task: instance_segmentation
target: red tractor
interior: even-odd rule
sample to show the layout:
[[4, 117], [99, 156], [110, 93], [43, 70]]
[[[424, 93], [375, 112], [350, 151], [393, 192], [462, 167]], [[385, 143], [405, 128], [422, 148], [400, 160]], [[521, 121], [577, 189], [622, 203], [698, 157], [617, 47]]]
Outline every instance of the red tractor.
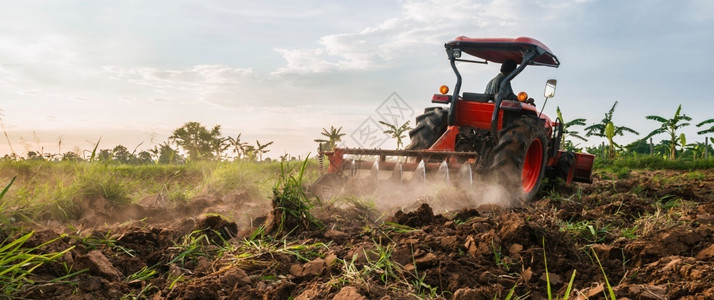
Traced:
[[[417, 116], [416, 125], [410, 132], [411, 144], [404, 150], [396, 150], [340, 148], [322, 152], [329, 160], [329, 170], [313, 186], [313, 190], [320, 197], [332, 197], [347, 189], [354, 191], [372, 192], [383, 179], [402, 182], [421, 182], [432, 176], [463, 185], [472, 184], [476, 175], [494, 179], [506, 188], [517, 199], [528, 202], [534, 198], [546, 173], [553, 177], [561, 177], [568, 183], [575, 181], [591, 183], [591, 172], [594, 156], [588, 154], [560, 151], [560, 143], [562, 135], [562, 120], [552, 120], [537, 110], [533, 101], [525, 92], [520, 92], [515, 100], [507, 99], [505, 93], [488, 94], [462, 91], [462, 77], [456, 63], [503, 63], [508, 60], [518, 63], [516, 68], [500, 81], [499, 91], [504, 91], [511, 81], [529, 65], [559, 67], [559, 61], [549, 48], [539, 41], [532, 38], [522, 37], [512, 39], [500, 38], [470, 38], [462, 36], [445, 44], [446, 53], [457, 79], [451, 95], [447, 86], [441, 86], [440, 93], [432, 96], [432, 103], [444, 105], [426, 108], [424, 114]], [[545, 88], [545, 102], [554, 95], [557, 81], [552, 79], [547, 81]], [[358, 177], [359, 170], [368, 170], [368, 177]], [[362, 160], [363, 156], [377, 156], [375, 161]], [[481, 60], [462, 58], [464, 53]]]

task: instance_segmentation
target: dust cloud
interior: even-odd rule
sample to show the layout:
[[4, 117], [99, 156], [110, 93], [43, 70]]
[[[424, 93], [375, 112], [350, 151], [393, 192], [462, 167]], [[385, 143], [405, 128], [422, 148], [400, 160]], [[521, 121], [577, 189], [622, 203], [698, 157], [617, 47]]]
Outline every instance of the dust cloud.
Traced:
[[504, 182], [520, 180], [518, 176], [508, 176], [508, 178], [500, 178], [493, 176], [475, 175], [472, 181], [461, 180], [454, 178], [448, 182], [427, 176], [426, 180], [407, 180], [403, 182], [396, 182], [392, 180], [380, 180], [372, 193], [357, 192], [355, 193], [345, 192], [339, 197], [360, 198], [364, 201], [373, 201], [376, 209], [383, 212], [389, 212], [397, 210], [411, 211], [417, 209], [421, 204], [426, 203], [437, 213], [444, 213], [455, 212], [465, 209], [490, 210], [521, 206], [521, 190], [510, 188]]

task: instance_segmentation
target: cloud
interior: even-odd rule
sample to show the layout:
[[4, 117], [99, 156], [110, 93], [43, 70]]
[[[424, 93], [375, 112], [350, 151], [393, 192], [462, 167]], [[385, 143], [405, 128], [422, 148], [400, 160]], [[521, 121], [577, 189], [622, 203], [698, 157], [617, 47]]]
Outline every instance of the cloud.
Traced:
[[[274, 75], [283, 76], [294, 74], [304, 75], [312, 73], [332, 73], [340, 71], [369, 71], [399, 67], [413, 62], [413, 58], [419, 58], [420, 53], [431, 52], [435, 45], [439, 45], [459, 34], [490, 35], [508, 35], [525, 26], [527, 21], [533, 21], [533, 9], [552, 19], [571, 6], [560, 1], [549, 1], [532, 4], [528, 1], [513, 1], [493, 0], [486, 3], [464, 0], [456, 1], [434, 0], [420, 1], [410, 0], [404, 2], [395, 17], [389, 18], [373, 26], [368, 26], [354, 32], [330, 34], [320, 37], [317, 48], [288, 49], [284, 48], [273, 49], [283, 56], [287, 63], [273, 72]], [[406, 56], [412, 59], [401, 59]]]
[[257, 75], [251, 68], [236, 68], [224, 65], [197, 65], [187, 69], [179, 70], [151, 68], [129, 68], [117, 66], [103, 67], [103, 74], [120, 83], [133, 85], [145, 90], [144, 92], [132, 97], [124, 97], [124, 101], [135, 102], [147, 101], [152, 102], [167, 102], [169, 98], [181, 101], [199, 101], [212, 104], [230, 106], [225, 98], [234, 98], [242, 94], [252, 94], [259, 86], [258, 90], [265, 86], [266, 80]]

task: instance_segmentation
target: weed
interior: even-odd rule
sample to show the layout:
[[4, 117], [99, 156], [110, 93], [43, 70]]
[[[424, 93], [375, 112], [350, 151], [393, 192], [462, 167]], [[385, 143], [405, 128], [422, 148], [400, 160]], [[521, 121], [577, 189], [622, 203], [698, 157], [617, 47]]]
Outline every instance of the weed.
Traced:
[[694, 171], [686, 174], [686, 177], [691, 180], [694, 180], [701, 181], [705, 179], [706, 179], [706, 175], [703, 173], [699, 171]]
[[543, 256], [545, 271], [547, 287], [547, 291], [548, 299], [552, 299], [550, 280], [547, 264], [547, 258], [545, 248], [545, 238], [543, 237], [542, 236]]
[[143, 267], [143, 268], [136, 272], [128, 276], [125, 280], [129, 282], [136, 281], [145, 281], [151, 279], [155, 277], [157, 273], [157, 271], [152, 268], [150, 268], [146, 266]]
[[577, 270], [573, 270], [573, 272], [570, 279], [564, 295], [563, 298], [563, 300], [567, 300], [569, 297], [573, 286], [574, 280]]
[[286, 229], [291, 231], [299, 227], [304, 228], [308, 228], [312, 227], [323, 228], [323, 223], [311, 214], [311, 209], [317, 204], [319, 200], [314, 202], [309, 199], [304, 190], [303, 183], [306, 167], [308, 162], [307, 158], [300, 166], [295, 176], [294, 173], [294, 167], [287, 164], [280, 163], [281, 170], [279, 178], [273, 189], [273, 206], [276, 214], [277, 225], [276, 234], [282, 234]]
[[[518, 286], [520, 282], [518, 281], [516, 281], [512, 287], [509, 291], [509, 292], [504, 299], [506, 300], [510, 300], [515, 294], [515, 290], [517, 286]], [[496, 296], [497, 295], [494, 295], [494, 299], [497, 299]], [[522, 299], [519, 297], [515, 298], [518, 299]]]
[[355, 261], [357, 257], [356, 253], [350, 261], [339, 259], [342, 264], [342, 274], [338, 278], [334, 278], [330, 281], [330, 285], [337, 286], [341, 286], [346, 285], [350, 283], [356, 283], [358, 282], [363, 284], [366, 283], [363, 272], [360, 272], [359, 268], [355, 265]]
[[[43, 254], [36, 254], [37, 250], [42, 248], [64, 237], [65, 236], [61, 236], [43, 243], [33, 248], [28, 248], [24, 247], [24, 243], [34, 234], [34, 230], [15, 239], [9, 237], [0, 244], [0, 292], [6, 296], [9, 296], [18, 291], [26, 284], [34, 284], [33, 280], [29, 278], [35, 269], [46, 263], [54, 262], [60, 257], [74, 248], [74, 246], [59, 252], [54, 252]], [[61, 281], [77, 274], [79, 272], [71, 273], [54, 280]]]
[[149, 293], [150, 290], [159, 290], [158, 288], [149, 283], [139, 291], [136, 295], [130, 294], [125, 295], [119, 299], [123, 300], [130, 300], [149, 299], [145, 296]]
[[510, 270], [511, 264], [505, 260], [502, 256], [501, 247], [501, 245], [498, 246], [498, 249], [496, 249], [496, 246], [493, 240], [491, 240], [492, 251], [494, 256], [494, 260], [497, 266], [498, 266], [502, 269], [507, 272]]
[[386, 222], [382, 224], [383, 230], [383, 231], [388, 232], [404, 233], [408, 233], [418, 231], [418, 229], [416, 229], [407, 225], [404, 225], [392, 222]]
[[195, 259], [201, 256], [210, 256], [205, 246], [210, 244], [210, 240], [207, 234], [202, 230], [195, 230], [183, 237], [181, 243], [178, 244], [168, 249], [177, 250], [178, 253], [168, 264], [176, 262], [180, 262], [181, 266], [184, 266], [187, 259]]
[[655, 201], [655, 205], [665, 211], [669, 211], [675, 208], [680, 206], [682, 203], [681, 199], [678, 198], [672, 195], [665, 195]]
[[306, 262], [322, 256], [315, 250], [321, 248], [328, 249], [328, 245], [323, 243], [306, 244], [292, 245], [288, 245], [287, 241], [283, 240], [283, 247], [276, 252], [279, 252], [289, 254], [294, 256], [298, 259]]
[[565, 232], [574, 237], [572, 238], [585, 240], [589, 243], [595, 243], [600, 242], [605, 239], [607, 233], [611, 225], [606, 225], [601, 227], [597, 227], [597, 223], [592, 223], [589, 221], [580, 221], [578, 222], [565, 222], [561, 225], [560, 230], [561, 232]]
[[615, 170], [615, 175], [617, 179], [623, 179], [628, 178], [630, 173], [630, 169], [623, 167], [622, 167]]
[[[553, 299], [551, 289], [549, 271], [548, 273], [547, 259], [545, 243], [545, 239], [546, 238], [542, 237], [543, 253], [544, 265], [546, 278], [547, 290], [548, 300]], [[577, 270], [573, 270], [570, 280], [563, 297], [563, 300], [567, 300], [569, 298], [573, 285], [574, 280], [576, 273]]]
[[424, 280], [426, 275], [425, 273], [419, 276], [415, 266], [415, 275], [416, 279], [413, 280], [412, 285], [416, 292], [416, 294], [422, 297], [435, 298], [437, 295], [438, 287], [433, 287], [425, 283]]
[[98, 249], [106, 248], [125, 253], [129, 256], [134, 257], [134, 251], [132, 250], [116, 244], [117, 240], [116, 235], [112, 235], [110, 230], [103, 234], [105, 235], [93, 234], [88, 236], [82, 237], [78, 237], [78, 240], [86, 247], [93, 250]]
[[424, 282], [426, 275], [425, 273], [420, 276], [418, 270], [415, 258], [413, 252], [412, 248], [412, 263], [414, 267], [414, 280], [412, 281], [412, 285], [417, 295], [424, 297], [424, 296], [434, 298], [437, 294], [438, 289]]
[[631, 227], [621, 228], [621, 235], [626, 238], [629, 239], [634, 239], [638, 238], [637, 233], [639, 226], [635, 225]]
[[329, 245], [324, 243], [302, 244], [292, 244], [285, 240], [278, 241], [270, 240], [269, 236], [262, 237], [263, 229], [258, 229], [248, 238], [244, 239], [232, 253], [239, 253], [234, 258], [238, 261], [246, 261], [266, 255], [281, 254], [287, 254], [295, 257], [299, 260], [305, 262], [311, 261], [322, 256], [322, 250], [328, 249]]
[[615, 300], [616, 299], [614, 291], [611, 286], [608, 279], [604, 269], [601, 263], [597, 254], [593, 248], [591, 248], [591, 252], [592, 252], [604, 277], [607, 289], [609, 294], [609, 299], [607, 293], [605, 296], [606, 300], [607, 299]]
[[651, 214], [647, 214], [633, 221], [634, 225], [640, 228], [641, 236], [648, 236], [653, 232], [657, 230], [665, 230], [670, 228], [676, 224], [676, 223], [672, 218], [670, 214], [662, 213], [661, 207], [657, 206], [655, 212]]
[[[401, 277], [399, 275], [401, 272], [401, 266], [400, 266], [392, 260], [393, 245], [391, 244], [384, 246], [373, 240], [375, 246], [374, 250], [364, 250], [364, 253], [367, 263], [364, 267], [366, 273], [375, 273], [379, 274], [380, 280], [386, 285], [391, 280], [397, 280]], [[375, 260], [370, 259], [370, 253], [377, 257]]]
[[0, 193], [0, 221], [5, 224], [13, 220], [5, 220], [5, 216], [4, 218], [6, 208], [8, 202], [2, 200], [14, 182], [16, 178], [17, 177], [13, 177], [10, 182], [6, 186]]

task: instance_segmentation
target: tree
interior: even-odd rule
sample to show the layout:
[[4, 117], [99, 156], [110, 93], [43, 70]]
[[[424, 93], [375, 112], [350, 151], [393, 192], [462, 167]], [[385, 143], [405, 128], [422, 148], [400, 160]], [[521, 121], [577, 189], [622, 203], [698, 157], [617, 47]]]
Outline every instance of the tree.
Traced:
[[683, 127], [691, 125], [687, 121], [691, 121], [691, 118], [681, 113], [681, 105], [679, 105], [673, 117], [669, 119], [660, 116], [652, 115], [646, 116], [646, 119], [653, 120], [661, 123], [661, 126], [651, 132], [644, 138], [645, 140], [653, 136], [663, 133], [668, 133], [670, 137], [669, 142], [669, 158], [673, 160], [676, 158], [676, 147], [680, 145], [683, 147], [686, 146], [681, 142], [687, 142], [678, 135], [676, 131]]
[[71, 151], [63, 154], [62, 155], [61, 161], [78, 161], [82, 160], [80, 156], [76, 153]]
[[579, 132], [571, 129], [571, 127], [578, 126], [586, 126], [586, 118], [580, 118], [574, 119], [566, 123], [559, 107], [556, 107], [557, 116], [560, 120], [563, 130], [561, 140], [560, 142], [561, 148], [566, 149], [569, 151], [573, 151], [576, 150], [576, 145], [572, 141], [567, 139], [568, 137], [572, 138], [576, 138], [581, 140], [587, 142], [587, 139], [579, 135]]
[[30, 160], [44, 160], [44, 159], [40, 153], [33, 151], [28, 151], [27, 154], [27, 159]]
[[342, 137], [347, 134], [341, 132], [342, 127], [337, 128], [337, 129], [331, 126], [329, 132], [327, 129], [323, 128], [321, 135], [327, 137], [327, 140], [321, 139], [315, 139], [314, 141], [322, 144], [324, 146], [319, 150], [328, 151], [334, 149], [339, 142], [340, 142]]
[[[713, 149], [711, 144], [703, 142], [697, 142], [692, 144], [687, 144], [685, 153], [683, 153], [683, 157], [684, 156], [689, 152], [694, 160], [702, 158], [706, 158], [706, 155], [711, 152], [712, 152]], [[713, 143], [714, 142], [714, 138], [711, 138]]]
[[243, 155], [245, 150], [245, 146], [249, 145], [248, 144], [247, 142], [241, 142], [241, 133], [239, 133], [235, 138], [231, 137], [227, 137], [227, 141], [231, 148], [232, 146], [232, 152], [236, 154], [237, 155], [237, 159], [241, 159]]
[[[605, 114], [605, 118], [600, 121], [600, 123], [594, 124], [585, 128], [586, 132], [586, 137], [592, 136], [596, 136], [608, 139], [609, 156], [614, 158], [615, 152], [615, 147], [620, 147], [614, 140], [614, 136], [623, 136], [625, 132], [635, 133], [633, 134], [639, 135], [638, 132], [628, 127], [622, 126], [616, 126], [612, 120], [615, 108], [618, 103], [616, 100], [615, 102], [609, 111]], [[610, 128], [608, 131], [608, 126]]]
[[219, 160], [221, 160], [224, 151], [230, 147], [231, 145], [229, 142], [228, 138], [217, 137], [217, 138], [212, 139], [210, 142], [214, 157]]
[[249, 161], [254, 161], [257, 159], [257, 155], [256, 151], [255, 146], [250, 145], [246, 145], [244, 146], [243, 155], [243, 159], [245, 159]]
[[268, 152], [271, 150], [266, 150], [266, 148], [272, 144], [273, 144], [273, 141], [271, 141], [265, 144], [261, 144], [258, 140], [256, 140], [256, 144], [257, 146], [255, 149], [256, 153], [257, 151], [259, 161], [263, 161], [262, 156], [263, 154]]
[[[698, 127], [700, 127], [708, 124], [712, 124], [710, 128], [702, 130], [697, 132], [699, 135], [709, 134], [707, 133], [714, 133], [714, 119], [708, 119], [696, 125]], [[703, 157], [707, 157], [709, 148], [705, 146]], [[711, 139], [711, 142], [714, 143], [714, 139]], [[705, 142], [707, 138], [705, 135]]]
[[406, 136], [404, 133], [412, 129], [409, 125], [409, 121], [408, 121], [397, 128], [397, 124], [390, 124], [383, 121], [378, 122], [388, 127], [388, 130], [383, 131], [383, 133], [388, 134], [393, 138], [397, 139], [397, 149], [400, 149], [402, 145], [402, 141]]
[[125, 146], [121, 145], [118, 145], [113, 148], [112, 153], [113, 160], [117, 162], [124, 163], [131, 163], [134, 158], [133, 154], [128, 151], [128, 150]]
[[611, 108], [605, 115], [605, 119], [602, 119], [600, 123], [594, 124], [585, 128], [586, 132], [586, 137], [593, 136], [607, 138], [605, 130], [607, 125], [610, 123], [613, 123], [614, 135], [624, 136], [624, 132], [629, 132], [638, 135], [640, 134], [638, 132], [628, 127], [622, 126], [615, 126], [614, 122], [612, 121], [612, 117], [615, 109], [618, 102], [616, 101]]
[[222, 140], [220, 130], [220, 125], [216, 125], [210, 130], [209, 130], [198, 122], [188, 122], [181, 127], [175, 130], [169, 139], [185, 150], [188, 154], [189, 160], [204, 160], [213, 158], [216, 150], [216, 146], [222, 143], [215, 140]]
[[113, 155], [112, 154], [112, 150], [110, 149], [101, 149], [97, 155], [97, 157], [96, 157], [99, 161], [104, 162], [111, 160]]
[[702, 130], [697, 132], [700, 135], [710, 133], [714, 133], [714, 124], [711, 123], [714, 123], [714, 119], [708, 119], [696, 125], [698, 127], [700, 127], [708, 124], [712, 124], [710, 128]]
[[159, 164], [171, 164], [179, 162], [181, 159], [180, 155], [177, 150], [173, 149], [168, 141], [167, 141], [160, 144], [149, 151], [156, 157], [156, 162]]
[[642, 139], [639, 139], [623, 147], [629, 152], [627, 153], [644, 154], [650, 154], [650, 145], [646, 140]]
[[151, 153], [147, 151], [143, 151], [139, 152], [136, 158], [138, 164], [151, 164], [153, 161]]

